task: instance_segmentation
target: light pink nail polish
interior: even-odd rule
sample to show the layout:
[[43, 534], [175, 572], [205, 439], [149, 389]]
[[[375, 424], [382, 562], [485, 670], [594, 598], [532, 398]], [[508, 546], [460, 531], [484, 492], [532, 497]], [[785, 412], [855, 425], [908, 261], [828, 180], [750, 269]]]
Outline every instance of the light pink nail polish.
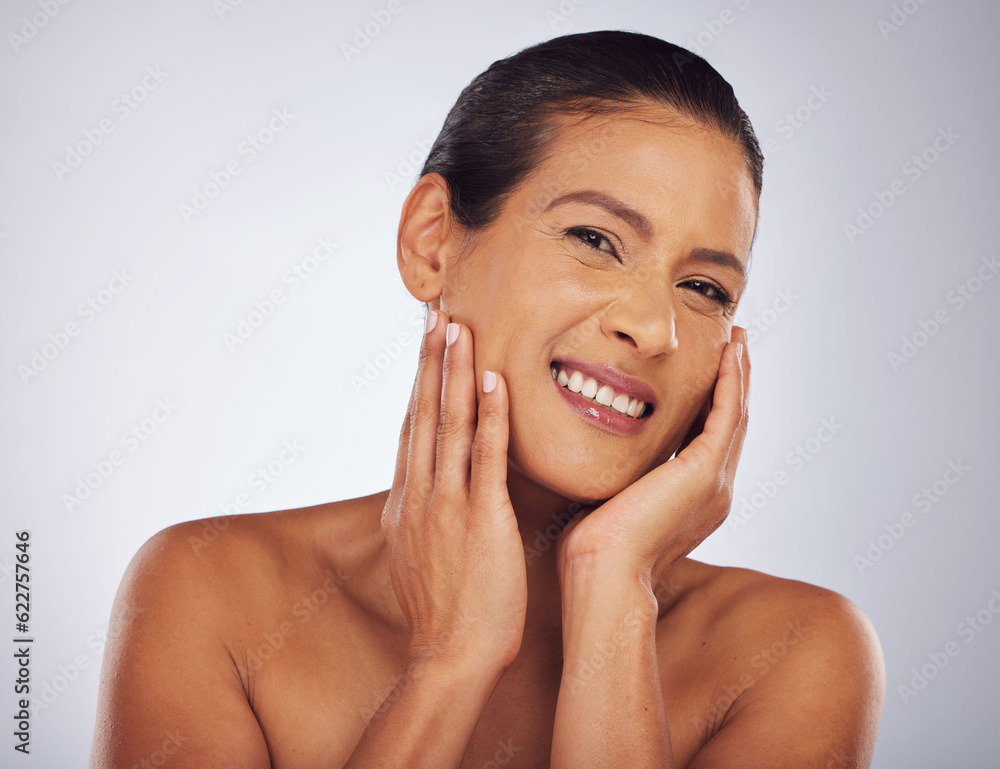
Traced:
[[435, 327], [437, 320], [437, 314], [433, 309], [428, 309], [425, 313], [424, 334], [428, 333]]
[[449, 323], [446, 332], [446, 346], [450, 346], [458, 338], [459, 332], [459, 324], [455, 323]]

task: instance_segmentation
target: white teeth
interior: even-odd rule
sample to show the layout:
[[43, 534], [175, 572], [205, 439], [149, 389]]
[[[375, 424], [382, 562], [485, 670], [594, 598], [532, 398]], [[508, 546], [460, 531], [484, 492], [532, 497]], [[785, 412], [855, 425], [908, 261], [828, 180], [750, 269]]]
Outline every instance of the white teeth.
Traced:
[[595, 397], [596, 401], [602, 405], [607, 406], [611, 406], [615, 398], [615, 391], [609, 386], [605, 385], [600, 387]]
[[551, 366], [551, 374], [559, 385], [581, 395], [589, 400], [616, 412], [635, 418], [640, 418], [647, 408], [645, 402], [622, 393], [618, 394], [609, 385], [602, 385], [592, 377], [586, 378], [580, 371], [573, 371], [572, 375], [567, 375], [566, 370], [561, 367]]

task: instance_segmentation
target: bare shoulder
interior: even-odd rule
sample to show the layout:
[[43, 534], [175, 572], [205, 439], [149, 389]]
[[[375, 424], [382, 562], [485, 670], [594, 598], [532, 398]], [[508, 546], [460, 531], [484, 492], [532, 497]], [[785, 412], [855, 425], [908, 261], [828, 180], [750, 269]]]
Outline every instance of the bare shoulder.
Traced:
[[712, 566], [692, 561], [690, 571], [700, 579], [692, 593], [706, 609], [698, 622], [704, 646], [714, 646], [723, 681], [710, 723], [708, 739], [689, 767], [733, 766], [734, 756], [741, 756], [738, 766], [798, 766], [869, 767], [884, 700], [885, 673], [881, 647], [872, 623], [855, 603], [835, 591], [801, 581], [777, 577], [750, 569]]
[[801, 635], [813, 630], [822, 631], [812, 635], [821, 635], [830, 641], [859, 644], [874, 650], [880, 650], [876, 633], [869, 619], [855, 603], [841, 594], [820, 586], [797, 580], [778, 577], [750, 569], [734, 567], [710, 567], [716, 571], [711, 586], [717, 600], [715, 607], [717, 621], [737, 622], [753, 630], [764, 632], [773, 632], [777, 623], [786, 628], [790, 625]]
[[[309, 595], [323, 580], [325, 567], [337, 582], [337, 568], [319, 557], [340, 534], [354, 530], [352, 500], [313, 508], [193, 520], [169, 526], [149, 538], [134, 555], [125, 572], [113, 604], [101, 676], [96, 725], [90, 765], [94, 769], [169, 758], [171, 766], [270, 767], [268, 745], [254, 711], [252, 692], [247, 686], [241, 642], [288, 611], [288, 595]], [[349, 545], [341, 549], [345, 559], [357, 558]]]
[[[188, 612], [206, 615], [204, 619], [229, 617], [242, 603], [236, 597], [242, 597], [258, 611], [278, 582], [275, 578], [293, 579], [311, 563], [317, 532], [309, 520], [322, 518], [317, 507], [304, 509], [197, 519], [171, 525], [154, 534], [140, 547], [128, 565], [116, 598], [115, 611], [137, 610], [146, 605], [166, 606], [176, 599], [182, 599]], [[218, 622], [209, 622], [202, 627], [211, 627]], [[332, 513], [331, 506], [322, 506]]]
[[123, 578], [116, 605], [140, 599], [166, 601], [179, 594], [192, 610], [227, 618], [243, 604], [258, 613], [266, 611], [269, 599], [312, 584], [320, 576], [347, 570], [356, 575], [364, 571], [379, 545], [377, 517], [372, 518], [373, 505], [384, 493], [297, 509], [196, 519], [168, 526], [149, 538], [132, 558]]

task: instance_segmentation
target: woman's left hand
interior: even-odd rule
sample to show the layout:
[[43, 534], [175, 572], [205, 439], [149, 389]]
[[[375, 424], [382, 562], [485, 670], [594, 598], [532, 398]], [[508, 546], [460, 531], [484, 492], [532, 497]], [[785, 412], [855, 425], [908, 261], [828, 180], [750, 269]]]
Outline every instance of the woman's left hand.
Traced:
[[[724, 522], [730, 512], [736, 471], [747, 427], [750, 365], [746, 347], [746, 329], [734, 325], [730, 342], [724, 347], [708, 415], [699, 415], [674, 458], [653, 469], [588, 514], [578, 514], [566, 527], [557, 541], [557, 565], [561, 576], [569, 565], [581, 562], [625, 572], [623, 576], [637, 575], [652, 588], [671, 563], [687, 554]], [[737, 354], [737, 346], [742, 344], [742, 355]]]

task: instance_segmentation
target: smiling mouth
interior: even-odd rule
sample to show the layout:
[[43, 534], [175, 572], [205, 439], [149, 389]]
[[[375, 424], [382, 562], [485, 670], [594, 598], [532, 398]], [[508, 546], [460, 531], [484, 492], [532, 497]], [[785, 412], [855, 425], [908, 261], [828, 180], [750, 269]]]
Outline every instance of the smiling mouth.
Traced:
[[620, 391], [594, 378], [557, 361], [551, 361], [550, 366], [550, 373], [559, 385], [578, 395], [598, 407], [609, 412], [638, 420], [646, 419], [653, 413], [653, 406], [634, 396]]

